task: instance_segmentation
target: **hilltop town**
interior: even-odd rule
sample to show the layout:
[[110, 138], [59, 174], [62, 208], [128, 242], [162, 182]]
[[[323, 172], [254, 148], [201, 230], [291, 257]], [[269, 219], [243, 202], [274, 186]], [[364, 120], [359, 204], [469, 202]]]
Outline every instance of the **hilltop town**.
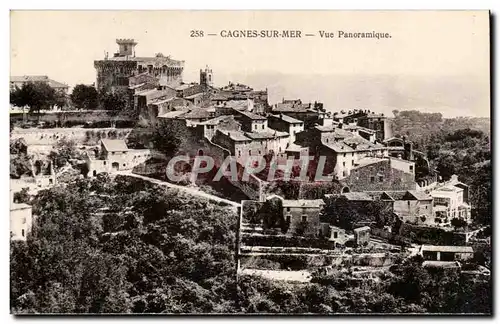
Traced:
[[[99, 201], [92, 215], [125, 219], [135, 208], [127, 205], [124, 195], [134, 195], [134, 191], [149, 192], [149, 186], [171, 190], [204, 203], [194, 203], [199, 214], [214, 213], [214, 204], [233, 216], [235, 249], [228, 238], [223, 240], [234, 257], [233, 271], [238, 281], [247, 275], [294, 283], [321, 283], [336, 276], [356, 285], [375, 279], [410, 260], [427, 271], [455, 271], [461, 275], [489, 280], [491, 261], [491, 227], [486, 217], [491, 211], [476, 203], [489, 195], [466, 181], [449, 159], [459, 149], [446, 147], [450, 154], [441, 160], [437, 154], [445, 150], [445, 142], [433, 151], [412, 140], [412, 134], [398, 131], [415, 125], [400, 111], [389, 117], [365, 107], [350, 108], [326, 107], [321, 101], [305, 102], [298, 98], [284, 98], [275, 104], [268, 101], [268, 89], [255, 89], [248, 85], [230, 82], [223, 86], [216, 86], [216, 72], [208, 66], [200, 70], [198, 82], [185, 82], [182, 77], [186, 62], [158, 53], [150, 57], [136, 56], [137, 40], [117, 38], [118, 52], [93, 63], [97, 76], [94, 85], [77, 85], [69, 95], [67, 86], [46, 76], [11, 76], [11, 110], [11, 240], [23, 245], [46, 232], [36, 229], [46, 217], [41, 201], [49, 202], [51, 195], [62, 195], [64, 190], [79, 190]], [[489, 147], [489, 136], [468, 128], [453, 130], [447, 138], [455, 136], [464, 145]], [[31, 102], [20, 94], [28, 90], [51, 92], [50, 102]], [[125, 233], [132, 219], [108, 231], [95, 240], [106, 241]], [[235, 161], [237, 178], [231, 177], [225, 169], [219, 181], [215, 175], [229, 156]], [[193, 178], [192, 174], [201, 167], [201, 157], [211, 157], [215, 168]], [[188, 156], [185, 161], [175, 164], [176, 182], [167, 177], [169, 161], [180, 156]], [[489, 164], [489, 155], [471, 164], [477, 169]], [[148, 216], [161, 218], [163, 209]], [[304, 167], [301, 160], [308, 157], [309, 164]], [[187, 214], [186, 206], [176, 208]], [[262, 157], [263, 164], [255, 161], [255, 157]], [[251, 167], [253, 171], [245, 176], [245, 170]], [[318, 176], [329, 180], [316, 181]], [[114, 198], [124, 205], [113, 203]]]

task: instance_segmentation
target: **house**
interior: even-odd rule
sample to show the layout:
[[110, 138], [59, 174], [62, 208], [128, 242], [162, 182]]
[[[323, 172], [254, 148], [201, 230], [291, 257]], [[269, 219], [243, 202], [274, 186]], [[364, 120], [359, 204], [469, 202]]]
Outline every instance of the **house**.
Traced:
[[320, 214], [324, 203], [322, 199], [306, 200], [298, 199], [300, 200], [283, 200], [282, 205], [284, 218], [286, 223], [289, 224], [287, 234], [308, 235], [318, 235], [320, 231]]
[[328, 223], [321, 223], [321, 235], [330, 241], [335, 243], [335, 246], [344, 246], [346, 242], [350, 240], [350, 236], [346, 234], [345, 230], [336, 226], [333, 226]]
[[16, 87], [20, 88], [26, 83], [43, 83], [47, 84], [52, 88], [60, 93], [67, 94], [69, 86], [65, 84], [54, 80], [45, 75], [27, 75], [23, 76], [10, 76], [10, 89], [12, 90], [16, 88]]
[[32, 215], [32, 206], [25, 203], [15, 203], [13, 197], [14, 197], [14, 193], [11, 189], [10, 194], [10, 226], [11, 240], [15, 240], [26, 241], [27, 234], [31, 231], [33, 218]]
[[181, 84], [182, 80], [184, 65], [184, 61], [174, 60], [169, 56], [165, 56], [161, 53], [157, 53], [153, 56], [145, 57], [139, 57], [135, 55], [135, 47], [138, 43], [133, 39], [115, 39], [118, 46], [118, 51], [110, 58], [106, 53], [104, 59], [94, 61], [94, 66], [97, 72], [96, 85], [96, 89], [111, 89], [128, 88], [131, 84], [131, 77], [143, 74], [147, 74], [155, 79], [155, 82], [175, 88]]
[[272, 115], [268, 116], [268, 126], [273, 129], [276, 130], [288, 133], [289, 135], [289, 141], [290, 145], [295, 143], [296, 137], [295, 135], [300, 132], [304, 131], [304, 122], [284, 114], [280, 114], [278, 115]]
[[433, 197], [421, 191], [411, 190], [404, 191], [394, 191], [372, 192], [368, 193], [377, 199], [391, 203], [393, 212], [400, 217], [401, 220], [406, 223], [435, 225], [435, 221], [433, 215]]
[[358, 246], [364, 246], [368, 244], [370, 239], [370, 227], [366, 226], [362, 226], [364, 227], [355, 228], [354, 231], [354, 237], [355, 245]]
[[434, 216], [437, 222], [448, 223], [454, 218], [460, 218], [469, 223], [471, 222], [471, 207], [469, 204], [469, 189], [468, 185], [458, 181], [456, 174], [448, 182], [430, 192], [430, 194], [433, 198]]
[[123, 170], [130, 170], [135, 166], [144, 162], [151, 156], [151, 152], [147, 149], [137, 150], [128, 148], [124, 140], [101, 139], [100, 148], [88, 151], [87, 152], [87, 164], [89, 172], [92, 176], [102, 172], [113, 172]]
[[473, 248], [470, 246], [445, 246], [425, 245], [421, 246], [420, 253], [425, 260], [438, 261], [465, 261], [473, 258], [474, 254]]

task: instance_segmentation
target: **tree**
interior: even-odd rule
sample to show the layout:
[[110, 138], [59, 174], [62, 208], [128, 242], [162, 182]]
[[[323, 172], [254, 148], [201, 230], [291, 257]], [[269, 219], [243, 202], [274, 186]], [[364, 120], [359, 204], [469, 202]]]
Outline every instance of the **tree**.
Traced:
[[452, 226], [454, 226], [456, 229], [465, 227], [467, 224], [467, 222], [461, 218], [452, 218], [450, 222]]
[[52, 108], [56, 103], [57, 95], [55, 90], [46, 83], [38, 82], [34, 83], [32, 82], [28, 82], [23, 84], [21, 88], [17, 87], [10, 92], [10, 103], [18, 107], [29, 107], [29, 113], [38, 113], [42, 110], [46, 110]]
[[155, 148], [168, 156], [173, 156], [187, 146], [188, 142], [192, 135], [185, 125], [180, 123], [172, 122], [168, 125], [155, 127], [152, 138], [152, 141]]
[[108, 91], [102, 90], [99, 94], [99, 100], [101, 105], [103, 109], [117, 113], [126, 109], [127, 103], [127, 94], [123, 91]]
[[77, 84], [74, 88], [70, 96], [71, 101], [76, 108], [88, 110], [97, 109], [99, 105], [99, 95], [95, 87], [82, 84]]
[[55, 91], [54, 94], [54, 98], [52, 102], [52, 107], [55, 106], [62, 108], [64, 108], [66, 105], [67, 107], [68, 99], [66, 93], [65, 93], [61, 91]]
[[63, 138], [56, 143], [53, 150], [49, 153], [49, 157], [51, 161], [53, 161], [55, 168], [61, 168], [68, 163], [82, 158], [82, 154], [77, 150], [75, 142], [67, 139]]

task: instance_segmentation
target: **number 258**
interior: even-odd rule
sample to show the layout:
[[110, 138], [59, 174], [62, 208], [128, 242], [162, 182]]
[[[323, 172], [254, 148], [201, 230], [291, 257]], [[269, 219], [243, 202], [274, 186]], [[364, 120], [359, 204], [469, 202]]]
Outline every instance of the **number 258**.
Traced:
[[204, 32], [200, 30], [191, 30], [190, 33], [190, 37], [202, 37], [204, 36]]

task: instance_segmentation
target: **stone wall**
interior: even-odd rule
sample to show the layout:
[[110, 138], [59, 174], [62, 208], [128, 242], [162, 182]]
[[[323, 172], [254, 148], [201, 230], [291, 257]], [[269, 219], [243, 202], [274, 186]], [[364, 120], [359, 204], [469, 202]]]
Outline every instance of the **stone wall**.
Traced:
[[136, 118], [133, 116], [126, 113], [121, 113], [117, 115], [115, 112], [104, 110], [81, 110], [77, 111], [52, 111], [42, 112], [38, 114], [27, 114], [25, 115], [21, 112], [10, 113], [10, 119], [11, 123], [22, 122], [25, 117], [26, 121], [35, 122], [57, 123], [58, 126], [63, 126], [66, 124], [79, 124], [83, 125], [89, 122], [134, 122]]
[[70, 140], [76, 142], [77, 144], [94, 145], [98, 144], [101, 138], [120, 139], [126, 138], [131, 131], [130, 128], [117, 129], [117, 128], [48, 128], [44, 129], [40, 128], [32, 128], [28, 129], [14, 129], [11, 133], [11, 139], [23, 138], [28, 146], [35, 145], [53, 145], [62, 139]]

